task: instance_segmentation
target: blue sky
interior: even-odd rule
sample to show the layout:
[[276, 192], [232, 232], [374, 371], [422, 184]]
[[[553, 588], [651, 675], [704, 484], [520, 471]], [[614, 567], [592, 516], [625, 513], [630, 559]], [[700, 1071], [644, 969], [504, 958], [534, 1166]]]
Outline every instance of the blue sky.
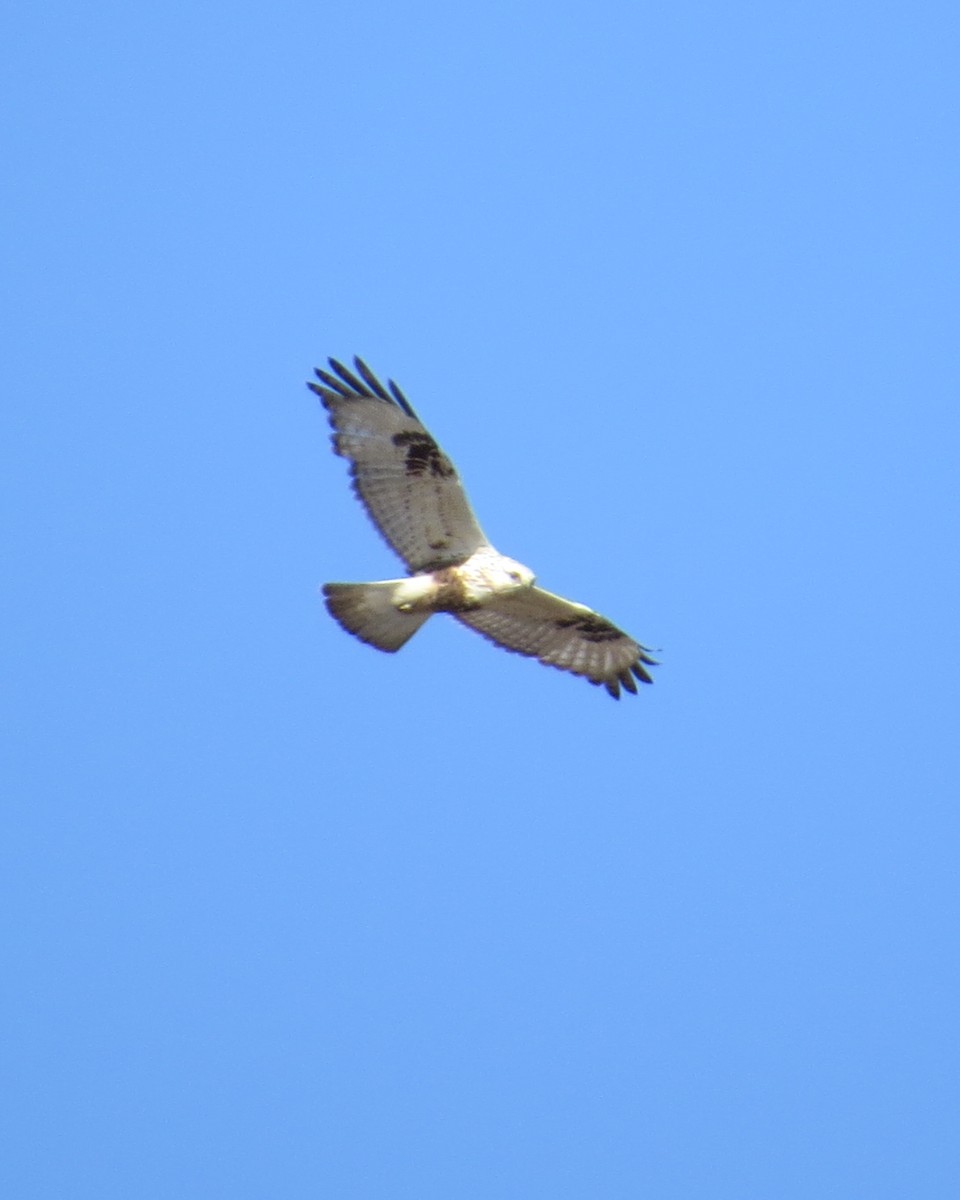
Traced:
[[[954, 1197], [960, 1189], [957, 919], [958, 762], [958, 17], [953, 4], [625, 4], [163, 4], [17, 5], [3, 17], [4, 242], [3, 591], [2, 958], [3, 1195], [33, 1198], [549, 1198]], [[399, 382], [460, 470], [487, 533], [551, 589], [592, 605], [661, 653], [657, 684], [618, 705], [582, 682], [498, 651], [455, 623], [436, 618], [396, 657], [347, 638], [322, 610], [322, 581], [391, 577], [399, 569], [353, 499], [306, 376], [319, 361], [356, 354]]]

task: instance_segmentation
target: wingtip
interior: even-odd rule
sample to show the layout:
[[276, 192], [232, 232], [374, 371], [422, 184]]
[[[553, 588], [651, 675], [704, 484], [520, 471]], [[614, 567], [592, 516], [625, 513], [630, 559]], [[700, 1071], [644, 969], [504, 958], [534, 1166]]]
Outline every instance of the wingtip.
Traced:
[[365, 383], [372, 391], [376, 396], [385, 401], [390, 402], [390, 396], [374, 373], [368, 366], [359, 356], [355, 355], [353, 361], [356, 370]]
[[649, 684], [653, 684], [653, 678], [646, 670], [641, 662], [651, 662], [651, 660], [645, 659], [639, 659], [630, 665], [629, 671], [640, 681]]
[[307, 380], [306, 385], [310, 391], [314, 393], [327, 408], [329, 408], [330, 403], [341, 397], [341, 394], [328, 387], [322, 385], [311, 380]]
[[375, 394], [364, 381], [338, 360], [330, 357], [329, 363], [341, 380], [356, 394], [365, 397], [371, 397]]
[[390, 379], [386, 388], [367, 364], [358, 354], [353, 359], [354, 371], [349, 368], [337, 358], [331, 357], [327, 359], [328, 370], [316, 367], [314, 373], [324, 386], [320, 388], [311, 382], [307, 384], [314, 392], [324, 398], [360, 396], [366, 398], [378, 398], [388, 403], [395, 404], [414, 421], [420, 420], [409, 401], [396, 383]]
[[624, 689], [633, 695], [637, 695], [638, 691], [634, 678], [629, 670], [623, 670], [619, 676], [619, 680]]

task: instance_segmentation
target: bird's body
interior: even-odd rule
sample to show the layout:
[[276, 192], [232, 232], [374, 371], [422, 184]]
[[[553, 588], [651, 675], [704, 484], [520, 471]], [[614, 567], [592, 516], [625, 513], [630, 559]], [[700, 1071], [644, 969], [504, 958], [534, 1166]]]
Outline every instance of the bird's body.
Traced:
[[528, 568], [496, 552], [492, 546], [483, 546], [462, 563], [415, 575], [403, 581], [398, 591], [397, 605], [402, 612], [431, 611], [459, 614], [473, 611], [501, 597], [511, 595], [534, 582], [534, 575]]
[[531, 569], [497, 552], [480, 529], [455, 470], [392, 380], [387, 391], [360, 359], [355, 359], [357, 375], [332, 358], [329, 371], [317, 369], [318, 383], [310, 383], [329, 413], [335, 451], [350, 461], [354, 488], [377, 528], [410, 569], [409, 577], [366, 584], [326, 584], [323, 589], [328, 609], [341, 626], [365, 642], [385, 651], [397, 651], [434, 612], [446, 612], [502, 647], [583, 676], [619, 699], [621, 686], [636, 693], [636, 681], [653, 682], [644, 665], [654, 665], [645, 648], [590, 609], [535, 587]]

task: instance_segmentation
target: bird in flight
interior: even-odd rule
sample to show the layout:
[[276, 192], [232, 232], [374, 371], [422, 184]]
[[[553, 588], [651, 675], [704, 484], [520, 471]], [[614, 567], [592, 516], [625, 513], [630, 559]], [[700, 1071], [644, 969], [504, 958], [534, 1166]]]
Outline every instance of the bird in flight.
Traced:
[[583, 677], [619, 700], [621, 687], [636, 695], [636, 680], [653, 683], [646, 667], [657, 664], [646, 648], [591, 609], [536, 587], [532, 570], [497, 551], [483, 534], [455, 469], [392, 379], [386, 389], [362, 360], [354, 358], [355, 373], [334, 358], [307, 384], [320, 398], [329, 415], [334, 451], [349, 461], [353, 487], [375, 526], [408, 568], [409, 577], [369, 583], [330, 583], [323, 586], [326, 607], [338, 623], [357, 638], [383, 651], [397, 652], [434, 613], [445, 612], [501, 647]]

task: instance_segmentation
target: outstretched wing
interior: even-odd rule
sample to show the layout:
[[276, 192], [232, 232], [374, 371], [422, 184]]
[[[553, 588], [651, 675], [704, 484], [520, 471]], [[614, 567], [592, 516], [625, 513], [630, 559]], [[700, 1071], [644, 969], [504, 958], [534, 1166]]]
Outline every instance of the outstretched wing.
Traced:
[[477, 610], [454, 614], [457, 619], [507, 650], [536, 658], [543, 663], [585, 677], [594, 685], [604, 684], [611, 696], [619, 700], [621, 686], [635, 695], [637, 691], [635, 678], [647, 683], [653, 682], [644, 665], [656, 665], [644, 647], [590, 609], [538, 588], [532, 587], [497, 599]]
[[361, 359], [355, 358], [356, 375], [335, 359], [328, 360], [331, 371], [315, 370], [320, 382], [307, 384], [320, 398], [329, 414], [335, 451], [350, 461], [354, 489], [379, 531], [412, 572], [433, 569], [463, 561], [487, 541], [474, 516], [455, 468], [420, 422], [406, 398], [391, 379], [388, 392]]

